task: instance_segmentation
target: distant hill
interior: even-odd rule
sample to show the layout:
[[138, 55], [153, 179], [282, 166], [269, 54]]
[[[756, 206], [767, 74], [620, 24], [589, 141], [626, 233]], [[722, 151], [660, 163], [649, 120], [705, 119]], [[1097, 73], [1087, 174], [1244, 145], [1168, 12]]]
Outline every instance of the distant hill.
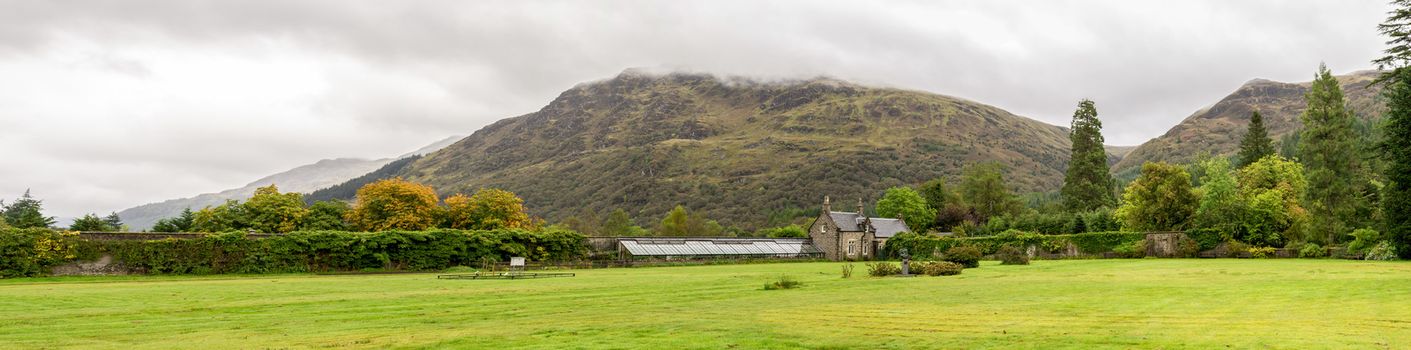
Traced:
[[372, 160], [352, 158], [326, 159], [261, 178], [241, 187], [222, 191], [143, 205], [123, 210], [118, 213], [122, 220], [134, 230], [148, 230], [157, 220], [178, 215], [186, 208], [196, 210], [209, 206], [222, 204], [227, 200], [244, 200], [253, 195], [255, 189], [273, 184], [277, 184], [282, 192], [308, 192], [338, 184], [373, 171], [395, 160], [413, 155], [426, 154], [440, 149], [460, 139], [460, 136], [454, 136], [436, 142], [417, 150], [398, 157]]
[[[1117, 163], [1113, 170], [1119, 173], [1134, 171], [1147, 161], [1188, 162], [1204, 151], [1214, 155], [1229, 155], [1238, 151], [1239, 144], [1247, 128], [1252, 110], [1259, 110], [1264, 118], [1270, 137], [1277, 142], [1285, 135], [1295, 132], [1302, 125], [1298, 118], [1307, 105], [1303, 97], [1311, 82], [1287, 83], [1256, 79], [1248, 82], [1210, 107], [1197, 111], [1164, 134], [1139, 146]], [[1373, 71], [1364, 71], [1337, 77], [1343, 90], [1349, 107], [1359, 118], [1366, 119], [1378, 118], [1384, 105], [1378, 102], [1379, 88], [1368, 85], [1380, 73]]]
[[[521, 194], [532, 213], [554, 222], [588, 209], [605, 212], [621, 207], [635, 215], [641, 224], [651, 225], [678, 203], [727, 224], [749, 229], [774, 224], [816, 209], [825, 194], [849, 209], [859, 197], [871, 203], [889, 186], [912, 185], [940, 175], [957, 180], [964, 165], [996, 160], [1008, 167], [1007, 179], [1021, 191], [1052, 191], [1060, 187], [1069, 152], [1067, 129], [1014, 115], [1001, 109], [967, 100], [924, 92], [864, 86], [827, 78], [785, 82], [764, 82], [697, 74], [648, 74], [630, 70], [610, 80], [581, 84], [568, 90], [537, 112], [499, 121], [446, 148], [399, 167], [362, 180], [399, 176], [434, 186], [444, 195], [495, 186]], [[352, 196], [346, 187], [340, 197]]]

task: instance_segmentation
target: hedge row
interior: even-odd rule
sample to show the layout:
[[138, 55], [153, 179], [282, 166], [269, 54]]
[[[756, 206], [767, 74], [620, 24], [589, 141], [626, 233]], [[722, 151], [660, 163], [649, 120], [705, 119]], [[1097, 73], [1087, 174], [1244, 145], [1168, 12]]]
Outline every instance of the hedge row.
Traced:
[[901, 249], [905, 248], [914, 259], [937, 258], [944, 252], [952, 247], [965, 246], [977, 248], [984, 254], [994, 254], [1002, 247], [1008, 245], [1019, 247], [1036, 246], [1039, 250], [1051, 253], [1061, 252], [1070, 244], [1077, 248], [1080, 254], [1089, 254], [1094, 255], [1112, 251], [1117, 247], [1139, 241], [1145, 240], [1145, 233], [1137, 232], [1096, 232], [1061, 235], [1047, 235], [1015, 231], [1011, 230], [994, 236], [976, 237], [943, 237], [931, 235], [922, 235], [911, 233], [901, 233], [887, 240], [884, 250], [885, 257], [897, 258]]
[[42, 230], [0, 230], [0, 274], [5, 277], [43, 275], [52, 266], [76, 260], [86, 261], [109, 255], [129, 268], [154, 274], [282, 273], [297, 272], [350, 271], [373, 269], [422, 271], [442, 269], [459, 265], [477, 265], [488, 260], [503, 261], [512, 256], [524, 256], [531, 260], [573, 260], [585, 257], [588, 251], [584, 236], [573, 231], [554, 229], [538, 231], [514, 230], [468, 231], [456, 230], [361, 232], [324, 231], [295, 232], [269, 238], [248, 238], [242, 233], [222, 233], [197, 238], [142, 241], [128, 240], [83, 240], [72, 234]]

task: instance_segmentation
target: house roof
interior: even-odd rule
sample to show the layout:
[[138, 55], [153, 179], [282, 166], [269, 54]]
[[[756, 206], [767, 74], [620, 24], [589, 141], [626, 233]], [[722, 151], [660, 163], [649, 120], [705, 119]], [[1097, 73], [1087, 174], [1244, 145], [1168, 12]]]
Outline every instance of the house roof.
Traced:
[[897, 219], [871, 218], [872, 225], [875, 229], [875, 236], [878, 238], [889, 238], [900, 232], [910, 232], [909, 228], [903, 220]]
[[[875, 231], [876, 238], [889, 238], [893, 236], [897, 233], [910, 231], [909, 227], [901, 219], [875, 218], [869, 218]], [[830, 211], [829, 216], [839, 227], [839, 231], [852, 232], [863, 231], [863, 229], [858, 223], [858, 219], [863, 216], [853, 212], [840, 212]]]

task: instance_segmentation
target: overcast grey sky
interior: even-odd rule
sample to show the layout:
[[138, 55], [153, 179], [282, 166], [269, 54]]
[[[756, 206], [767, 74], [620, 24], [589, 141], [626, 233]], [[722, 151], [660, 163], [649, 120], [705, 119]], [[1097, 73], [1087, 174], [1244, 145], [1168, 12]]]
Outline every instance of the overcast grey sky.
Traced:
[[75, 216], [88, 212], [104, 213], [150, 202], [237, 187], [265, 175], [324, 158], [393, 156], [453, 134], [467, 134], [493, 121], [538, 110], [560, 92], [580, 82], [608, 78], [631, 66], [770, 78], [831, 77], [969, 98], [1056, 125], [1066, 125], [1079, 98], [1095, 99], [1109, 144], [1135, 145], [1160, 134], [1197, 109], [1213, 103], [1253, 77], [1306, 82], [1322, 60], [1337, 74], [1365, 69], [1383, 46], [1375, 30], [1388, 8], [1383, 1], [932, 1], [921, 2], [591, 1], [573, 2], [485, 1], [0, 1], [0, 198], [12, 199], [28, 188], [45, 201], [50, 215]]

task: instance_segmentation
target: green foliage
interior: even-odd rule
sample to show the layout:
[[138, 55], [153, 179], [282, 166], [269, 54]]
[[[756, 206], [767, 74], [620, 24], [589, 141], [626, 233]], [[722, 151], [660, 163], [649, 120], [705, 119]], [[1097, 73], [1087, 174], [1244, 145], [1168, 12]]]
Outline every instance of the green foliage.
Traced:
[[847, 263], [842, 265], [841, 270], [842, 268], [842, 278], [851, 278], [853, 274], [855, 266], [853, 263]]
[[804, 227], [797, 225], [788, 225], [774, 228], [763, 229], [756, 231], [754, 236], [759, 237], [784, 238], [808, 238], [808, 232]]
[[763, 290], [773, 290], [792, 289], [800, 287], [804, 284], [803, 283], [787, 275], [779, 275], [775, 281], [765, 284]]
[[706, 219], [702, 215], [693, 213], [687, 210], [684, 206], [678, 205], [662, 219], [659, 230], [656, 232], [660, 236], [718, 236], [722, 234], [723, 228], [715, 221]]
[[110, 212], [110, 214], [103, 218], [104, 224], [112, 231], [127, 231], [127, 230], [120, 217], [116, 212]]
[[996, 257], [1000, 259], [1002, 265], [1030, 265], [1030, 259], [1028, 254], [1013, 245], [1004, 245], [995, 253]]
[[1011, 192], [1004, 179], [1003, 167], [999, 163], [988, 162], [968, 166], [963, 172], [961, 191], [964, 200], [974, 211], [980, 222], [987, 222], [989, 218], [1002, 215], [1016, 213], [1023, 207]]
[[1141, 240], [1138, 240], [1126, 242], [1113, 248], [1113, 252], [1117, 253], [1120, 256], [1126, 258], [1138, 258], [1145, 257], [1147, 247], [1145, 239]]
[[1354, 129], [1354, 116], [1347, 110], [1342, 91], [1337, 80], [1324, 65], [1320, 65], [1316, 77], [1305, 96], [1307, 107], [1300, 117], [1304, 127], [1300, 133], [1299, 153], [1301, 161], [1307, 169], [1307, 177], [1309, 184], [1307, 207], [1312, 217], [1312, 227], [1315, 232], [1325, 233], [1325, 243], [1333, 244], [1352, 227], [1362, 226], [1364, 219], [1357, 216], [1357, 210], [1367, 204], [1361, 193], [1366, 183], [1363, 166], [1358, 151], [1358, 139]]
[[608, 236], [643, 236], [647, 235], [647, 230], [637, 225], [633, 219], [629, 216], [625, 210], [618, 208], [613, 211], [603, 220], [602, 229], [602, 234]]
[[983, 253], [977, 248], [969, 246], [957, 246], [947, 249], [941, 257], [943, 260], [960, 264], [967, 268], [975, 268], [979, 267], [979, 261], [982, 257]]
[[75, 258], [76, 232], [59, 232], [44, 228], [6, 228], [0, 230], [0, 278], [35, 276], [47, 274], [49, 268]]
[[892, 187], [887, 190], [884, 195], [877, 203], [876, 210], [879, 216], [890, 218], [902, 218], [912, 230], [924, 232], [932, 226], [932, 222], [936, 216], [936, 212], [918, 192], [908, 187]]
[[116, 228], [109, 226], [107, 222], [102, 218], [90, 213], [78, 218], [74, 219], [69, 228], [72, 231], [115, 231]]
[[[1411, 69], [1402, 68], [1395, 71], [1395, 79], [1390, 81], [1384, 90], [1387, 111], [1384, 115], [1385, 121], [1382, 130], [1384, 134], [1378, 147], [1385, 162], [1382, 175], [1386, 182], [1381, 200], [1383, 220], [1383, 226], [1390, 240], [1403, 247], [1403, 259], [1411, 259]], [[1406, 32], [1401, 32], [1396, 39], [1406, 40]], [[1404, 49], [1407, 43], [1402, 42], [1397, 45]], [[1408, 2], [1398, 1], [1404, 8]], [[1411, 15], [1411, 12], [1403, 12], [1402, 16]]]
[[1315, 243], [1304, 243], [1299, 249], [1299, 258], [1322, 258], [1327, 256], [1327, 252], [1325, 248]]
[[1123, 196], [1123, 205], [1117, 210], [1116, 215], [1123, 223], [1123, 229], [1131, 231], [1178, 231], [1186, 228], [1198, 204], [1198, 198], [1192, 190], [1188, 173], [1181, 167], [1161, 162], [1143, 164], [1141, 176], [1128, 186]]
[[900, 268], [897, 264], [889, 262], [869, 262], [865, 264], [868, 268], [869, 275], [875, 277], [885, 277], [900, 274]]
[[1377, 244], [1385, 240], [1385, 236], [1381, 233], [1375, 230], [1367, 228], [1364, 228], [1355, 230], [1348, 235], [1354, 238], [1352, 241], [1348, 242], [1346, 247], [1349, 253], [1364, 253]]
[[[159, 219], [152, 227], [152, 232], [168, 232], [168, 233], [192, 231], [194, 214], [189, 208], [185, 208], [179, 216], [171, 218], [167, 218]], [[340, 216], [339, 220], [342, 220]]]
[[6, 225], [18, 228], [46, 228], [55, 225], [55, 218], [43, 216], [43, 208], [42, 201], [32, 197], [28, 189], [22, 196], [6, 206], [1, 200], [0, 203], [0, 216], [4, 217]]
[[1269, 137], [1267, 131], [1264, 126], [1262, 115], [1257, 110], [1252, 113], [1249, 126], [1246, 133], [1241, 141], [1239, 153], [1237, 157], [1238, 161], [1237, 168], [1242, 168], [1257, 161], [1275, 153], [1272, 141]]
[[512, 256], [521, 256], [538, 261], [576, 260], [586, 257], [587, 249], [583, 236], [575, 232], [551, 228], [538, 231], [512, 229], [477, 231], [442, 230], [422, 231], [388, 231], [372, 233], [359, 233], [336, 231], [298, 231], [274, 237], [250, 238], [239, 232], [217, 234], [198, 238], [143, 241], [121, 240], [79, 240], [75, 237], [43, 229], [11, 229], [0, 232], [0, 267], [6, 276], [43, 274], [49, 266], [77, 259], [90, 260], [109, 254], [129, 267], [157, 274], [268, 273], [326, 271], [352, 271], [368, 269], [431, 271], [459, 265], [472, 265], [484, 259], [505, 260]]
[[1411, 65], [1411, 0], [1391, 0], [1391, 5], [1395, 8], [1388, 12], [1388, 17], [1378, 27], [1379, 33], [1386, 37], [1388, 47], [1382, 52], [1386, 55], [1372, 61], [1380, 70], [1388, 70], [1381, 79], [1388, 81], [1394, 84], [1404, 82], [1408, 77], [1401, 74], [1403, 69]]
[[1286, 240], [1299, 241], [1307, 241], [1308, 212], [1301, 206], [1301, 200], [1308, 187], [1300, 164], [1276, 156], [1269, 156], [1239, 170], [1238, 175], [1241, 195], [1244, 200], [1240, 232], [1230, 237], [1250, 244], [1278, 246]]
[[252, 197], [241, 205], [242, 211], [249, 228], [258, 232], [271, 233], [282, 233], [289, 232], [299, 229], [308, 211], [304, 206], [304, 201], [301, 193], [280, 193], [274, 184], [256, 189]]
[[349, 231], [352, 227], [345, 220], [347, 212], [351, 210], [351, 206], [346, 202], [335, 200], [329, 200], [315, 202], [309, 206], [307, 213], [300, 226], [300, 230], [305, 231]]
[[947, 276], [958, 275], [962, 273], [965, 267], [961, 264], [947, 261], [913, 261], [910, 265], [910, 272], [914, 274], [918, 274], [930, 276]]
[[1233, 240], [1235, 238], [1230, 233], [1216, 229], [1207, 228], [1188, 230], [1185, 232], [1188, 238], [1192, 239], [1196, 244], [1197, 249], [1200, 251], [1215, 249], [1220, 243]]
[[191, 231], [198, 232], [224, 232], [240, 230], [244, 230], [249, 228], [248, 219], [244, 212], [244, 207], [234, 200], [229, 200], [224, 204], [213, 207], [206, 207], [194, 213], [192, 217]]
[[1251, 258], [1273, 258], [1277, 249], [1273, 247], [1251, 247], [1246, 250], [1249, 252]]
[[1102, 124], [1098, 118], [1093, 101], [1085, 99], [1081, 101], [1073, 116], [1070, 133], [1071, 145], [1071, 153], [1062, 191], [1064, 206], [1067, 210], [1075, 212], [1092, 210], [1116, 205], [1116, 199], [1113, 194], [1114, 182], [1107, 161], [1107, 156], [1104, 146], [1104, 139], [1101, 133]]
[[948, 249], [961, 246], [972, 247], [980, 250], [984, 254], [995, 254], [1003, 245], [1013, 245], [1017, 247], [1033, 246], [1052, 252], [1056, 252], [1070, 244], [1077, 248], [1080, 254], [1094, 255], [1113, 251], [1115, 247], [1134, 241], [1145, 240], [1145, 233], [1137, 232], [1092, 232], [1080, 234], [1056, 235], [1047, 235], [1015, 231], [1010, 231], [996, 235], [981, 237], [946, 237], [909, 233], [901, 233], [889, 239], [884, 247], [884, 256], [896, 257], [899, 250], [905, 248], [915, 258], [940, 258]]
[[964, 204], [959, 194], [949, 188], [944, 178], [938, 177], [927, 181], [921, 185], [919, 192], [929, 207], [939, 210], [948, 206], [954, 206], [963, 207]]
[[1215, 157], [1199, 164], [1203, 174], [1200, 187], [1201, 199], [1195, 213], [1193, 227], [1200, 229], [1210, 229], [1218, 231], [1222, 236], [1235, 237], [1240, 234], [1246, 209], [1244, 200], [1240, 195], [1237, 181], [1228, 161], [1221, 157]]

